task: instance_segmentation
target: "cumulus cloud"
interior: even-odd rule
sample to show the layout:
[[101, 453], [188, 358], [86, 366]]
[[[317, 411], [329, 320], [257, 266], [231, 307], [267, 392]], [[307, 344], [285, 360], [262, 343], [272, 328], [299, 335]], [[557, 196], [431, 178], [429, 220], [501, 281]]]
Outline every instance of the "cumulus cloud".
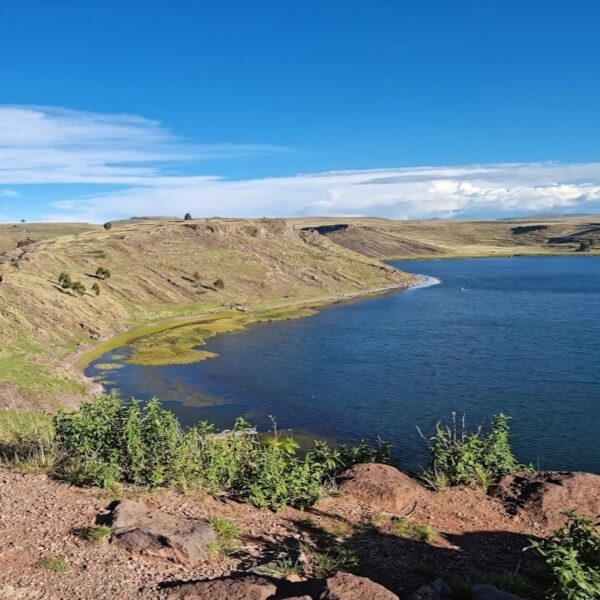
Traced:
[[98, 184], [157, 185], [166, 177], [166, 167], [184, 161], [194, 161], [278, 152], [284, 151], [281, 147], [265, 144], [191, 144], [180, 139], [158, 122], [132, 115], [101, 114], [50, 107], [0, 106], [0, 184]]
[[16, 190], [8, 189], [0, 189], [0, 197], [15, 197], [19, 196], [19, 194]]
[[591, 212], [600, 208], [600, 163], [577, 164], [533, 163], [390, 169], [378, 170], [331, 172], [296, 176], [235, 181], [216, 178], [190, 178], [180, 181], [176, 178], [151, 188], [133, 187], [118, 192], [54, 202], [55, 213], [49, 218], [98, 221], [144, 214], [182, 214], [189, 211], [198, 216], [334, 216], [367, 215], [398, 219], [409, 219], [512, 216], [544, 212]]

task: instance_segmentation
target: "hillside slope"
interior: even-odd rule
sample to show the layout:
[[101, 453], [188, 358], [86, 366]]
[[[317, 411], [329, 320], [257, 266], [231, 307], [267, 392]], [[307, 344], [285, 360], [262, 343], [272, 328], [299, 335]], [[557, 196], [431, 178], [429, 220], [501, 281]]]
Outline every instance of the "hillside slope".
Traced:
[[[85, 383], [70, 369], [68, 358], [80, 347], [108, 337], [135, 325], [172, 317], [240, 309], [247, 310], [312, 301], [317, 302], [370, 289], [406, 285], [413, 278], [378, 262], [345, 249], [315, 232], [301, 231], [283, 220], [210, 220], [188, 221], [148, 221], [118, 224], [108, 231], [97, 229], [40, 241], [6, 253], [0, 259], [0, 404], [44, 407], [76, 401], [86, 390]], [[61, 289], [57, 278], [64, 271], [88, 288], [83, 296]], [[104, 281], [94, 275], [98, 266], [108, 269], [112, 276]], [[90, 289], [96, 282], [101, 292], [96, 296]], [[213, 285], [220, 279], [224, 286]]]
[[316, 230], [329, 239], [344, 247], [371, 257], [384, 258], [417, 258], [459, 256], [481, 256], [531, 254], [559, 254], [576, 252], [582, 242], [591, 242], [593, 252], [600, 252], [600, 219], [595, 217], [567, 217], [537, 219], [523, 219], [492, 221], [452, 221], [440, 220], [418, 221], [393, 221], [365, 218], [336, 219], [330, 218], [299, 219], [294, 221], [298, 227]]

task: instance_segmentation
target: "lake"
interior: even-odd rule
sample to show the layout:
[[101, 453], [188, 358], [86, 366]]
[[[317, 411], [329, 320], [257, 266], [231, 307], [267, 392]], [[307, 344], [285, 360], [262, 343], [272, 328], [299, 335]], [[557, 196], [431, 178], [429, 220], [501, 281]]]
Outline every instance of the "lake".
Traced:
[[[126, 366], [106, 373], [106, 388], [118, 390], [122, 396], [146, 399], [157, 395], [188, 425], [205, 418], [223, 428], [231, 426], [236, 416], [243, 415], [263, 429], [269, 427], [269, 414], [276, 418], [279, 428], [292, 428], [295, 432], [344, 442], [380, 438], [393, 442], [395, 453], [407, 468], [416, 468], [426, 462], [425, 444], [415, 426], [432, 435], [437, 420], [450, 421], [452, 410], [464, 415], [472, 428], [502, 410], [512, 416], [513, 444], [519, 459], [546, 469], [586, 470], [600, 473], [600, 257], [569, 256], [391, 262], [398, 268], [440, 279], [440, 284], [325, 308], [312, 317], [289, 321], [251, 325], [246, 331], [218, 336], [202, 348], [220, 354], [216, 359], [190, 365], [162, 367]], [[93, 364], [110, 362], [112, 354], [127, 354], [126, 347], [105, 355], [86, 369], [87, 376], [99, 374]]]

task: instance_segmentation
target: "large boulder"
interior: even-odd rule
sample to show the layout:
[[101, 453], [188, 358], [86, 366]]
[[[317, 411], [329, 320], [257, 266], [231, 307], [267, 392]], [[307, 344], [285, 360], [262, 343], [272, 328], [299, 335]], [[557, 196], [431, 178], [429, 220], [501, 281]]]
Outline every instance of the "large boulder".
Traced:
[[352, 498], [359, 502], [375, 509], [397, 514], [403, 514], [411, 510], [419, 500], [427, 491], [420, 483], [390, 465], [370, 463], [354, 465], [344, 472], [340, 484], [340, 488], [344, 495]]
[[212, 527], [204, 521], [174, 516], [159, 510], [150, 508], [141, 503], [129, 500], [123, 500], [114, 509], [112, 517], [113, 540], [131, 551], [154, 557], [165, 559], [188, 566], [206, 558], [207, 546], [217, 538], [216, 533]]
[[511, 593], [501, 591], [491, 585], [479, 584], [471, 587], [471, 600], [521, 600], [523, 599]]
[[504, 476], [499, 483], [491, 488], [490, 494], [503, 502], [511, 513], [524, 513], [534, 521], [553, 528], [559, 528], [565, 521], [563, 511], [572, 510], [583, 516], [596, 520], [600, 514], [600, 476], [589, 473], [577, 472], [532, 472]]
[[267, 600], [275, 596], [277, 590], [275, 585], [265, 578], [252, 575], [240, 577], [228, 577], [217, 579], [183, 584], [169, 589], [166, 597], [170, 600]]
[[449, 600], [452, 596], [452, 590], [447, 586], [443, 580], [439, 579], [432, 583], [421, 586], [418, 590], [411, 595], [407, 600]]
[[399, 600], [398, 596], [377, 583], [367, 578], [358, 576], [343, 572], [338, 572], [337, 574], [327, 579], [325, 583], [325, 588], [320, 596], [320, 600]]

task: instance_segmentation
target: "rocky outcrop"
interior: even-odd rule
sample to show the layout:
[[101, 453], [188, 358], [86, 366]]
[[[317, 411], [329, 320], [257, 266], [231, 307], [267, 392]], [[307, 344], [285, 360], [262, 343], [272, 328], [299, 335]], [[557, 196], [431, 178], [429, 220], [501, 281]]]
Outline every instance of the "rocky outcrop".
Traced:
[[421, 497], [428, 492], [420, 483], [390, 465], [378, 464], [360, 464], [352, 467], [343, 474], [340, 485], [341, 491], [347, 496], [352, 498], [358, 502], [369, 506], [375, 509], [397, 514], [404, 514], [412, 510]]
[[522, 600], [522, 598], [511, 593], [501, 591], [490, 585], [479, 584], [472, 587], [471, 592], [471, 600]]
[[171, 600], [267, 600], [273, 597], [277, 590], [275, 585], [265, 578], [251, 575], [240, 577], [228, 577], [217, 579], [183, 584], [170, 589], [166, 597]]
[[523, 513], [533, 520], [544, 525], [555, 528], [559, 527], [565, 522], [564, 511], [573, 510], [583, 516], [596, 520], [600, 514], [600, 476], [589, 473], [575, 472], [532, 472], [506, 476], [490, 490], [490, 494], [501, 501], [512, 514]]
[[367, 578], [358, 576], [343, 572], [339, 572], [333, 576], [328, 578], [325, 583], [325, 588], [320, 596], [320, 600], [399, 600], [398, 596], [380, 585]]
[[216, 539], [216, 534], [213, 528], [205, 522], [198, 519], [190, 519], [174, 516], [159, 510], [150, 508], [141, 503], [129, 500], [122, 500], [114, 510], [112, 524], [114, 541], [132, 551], [148, 556], [160, 558], [185, 565], [191, 565], [206, 558], [207, 546]]
[[409, 596], [408, 600], [449, 600], [452, 596], [452, 590], [447, 586], [443, 580], [439, 579], [432, 583], [424, 585], [415, 592]]

